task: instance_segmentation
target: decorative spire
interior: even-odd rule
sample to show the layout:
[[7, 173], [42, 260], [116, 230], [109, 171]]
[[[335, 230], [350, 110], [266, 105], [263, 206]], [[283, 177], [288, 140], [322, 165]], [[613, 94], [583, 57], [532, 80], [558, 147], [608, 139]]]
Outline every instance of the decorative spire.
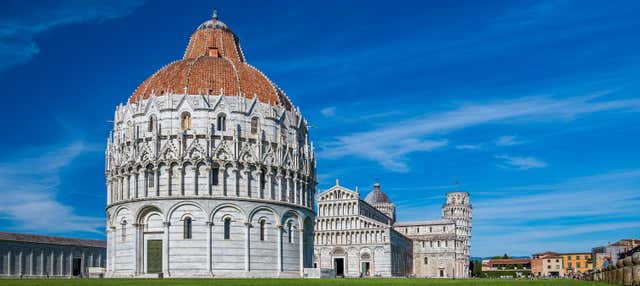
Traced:
[[456, 192], [460, 191], [459, 190], [459, 181], [457, 177], [456, 179]]
[[336, 186], [339, 186], [339, 180], [340, 179], [336, 178], [335, 183]]
[[212, 16], [212, 18], [217, 20], [218, 18], [218, 13], [216, 8], [214, 8]]

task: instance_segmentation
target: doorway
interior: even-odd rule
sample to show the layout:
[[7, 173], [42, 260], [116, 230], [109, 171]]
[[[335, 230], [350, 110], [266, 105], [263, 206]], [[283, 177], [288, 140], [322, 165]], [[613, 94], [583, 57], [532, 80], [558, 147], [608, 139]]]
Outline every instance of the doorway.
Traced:
[[334, 269], [337, 277], [344, 277], [344, 258], [335, 258], [334, 261]]
[[158, 273], [162, 272], [162, 240], [147, 240], [147, 250], [146, 252], [147, 256], [147, 273]]
[[444, 277], [444, 270], [445, 269], [441, 268], [439, 270], [439, 277]]
[[81, 275], [81, 271], [82, 259], [80, 258], [73, 258], [72, 263], [72, 276], [79, 276]]
[[361, 274], [363, 277], [366, 276], [371, 276], [371, 273], [370, 262], [362, 262], [361, 265]]

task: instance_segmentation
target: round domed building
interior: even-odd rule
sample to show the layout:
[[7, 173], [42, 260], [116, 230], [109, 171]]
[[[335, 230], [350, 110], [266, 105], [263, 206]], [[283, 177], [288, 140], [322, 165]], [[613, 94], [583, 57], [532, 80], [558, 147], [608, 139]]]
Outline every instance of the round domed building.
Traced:
[[201, 24], [191, 36], [183, 58], [166, 65], [141, 83], [126, 103], [116, 107], [114, 126], [107, 143], [106, 156], [107, 204], [107, 277], [149, 277], [161, 275], [165, 277], [299, 277], [305, 267], [311, 267], [313, 254], [315, 175], [314, 152], [309, 140], [307, 122], [285, 94], [261, 72], [247, 63], [238, 38], [214, 13], [213, 18]]

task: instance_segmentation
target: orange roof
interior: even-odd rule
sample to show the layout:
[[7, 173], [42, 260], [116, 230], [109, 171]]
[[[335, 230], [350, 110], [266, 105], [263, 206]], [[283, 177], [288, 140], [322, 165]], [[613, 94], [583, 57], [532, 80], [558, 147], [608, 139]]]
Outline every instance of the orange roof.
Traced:
[[228, 27], [215, 17], [201, 24], [191, 37], [183, 58], [167, 65], [156, 72], [140, 84], [129, 99], [130, 103], [149, 98], [151, 95], [160, 96], [168, 93], [197, 95], [198, 94], [208, 94], [217, 95], [221, 93], [227, 96], [243, 96], [247, 98], [255, 97], [261, 102], [275, 105], [280, 104], [291, 110], [291, 104], [286, 95], [261, 72], [246, 62], [237, 37]]

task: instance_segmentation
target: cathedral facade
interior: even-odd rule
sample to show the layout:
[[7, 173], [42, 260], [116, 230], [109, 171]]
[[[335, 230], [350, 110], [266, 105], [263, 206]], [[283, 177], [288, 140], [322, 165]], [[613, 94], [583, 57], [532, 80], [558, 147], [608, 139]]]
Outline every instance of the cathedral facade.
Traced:
[[472, 209], [468, 193], [458, 191], [446, 193], [446, 201], [442, 208], [442, 219], [434, 221], [396, 222], [396, 207], [376, 182], [363, 201], [358, 192], [339, 185], [337, 181], [335, 186], [319, 194], [318, 199], [318, 212], [315, 226], [314, 267], [318, 268], [333, 269], [337, 276], [350, 277], [379, 277], [410, 276], [430, 278], [469, 278], [469, 267]]
[[107, 142], [106, 157], [107, 207], [107, 277], [300, 277], [304, 268], [312, 267], [315, 193], [315, 163], [314, 152], [309, 140], [307, 122], [285, 94], [261, 72], [247, 63], [238, 38], [215, 14], [199, 26], [191, 36], [182, 59], [167, 64], [141, 83], [126, 102], [116, 107], [113, 128]]

